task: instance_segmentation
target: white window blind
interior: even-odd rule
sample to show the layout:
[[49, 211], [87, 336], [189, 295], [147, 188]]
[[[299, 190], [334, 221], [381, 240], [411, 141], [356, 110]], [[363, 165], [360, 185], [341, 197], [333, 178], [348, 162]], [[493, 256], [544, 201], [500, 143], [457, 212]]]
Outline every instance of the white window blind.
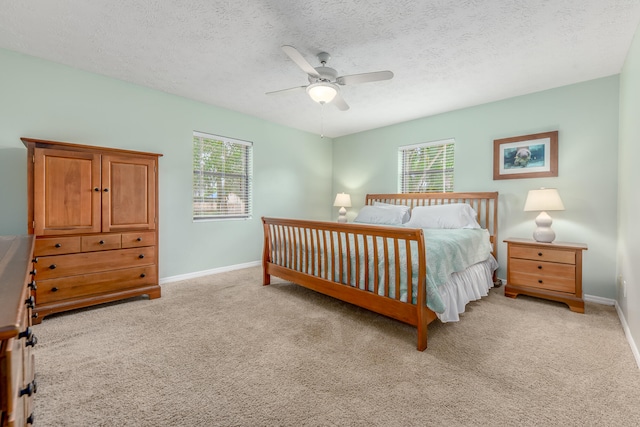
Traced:
[[251, 218], [252, 184], [252, 143], [250, 142], [197, 132], [193, 132], [193, 220], [214, 219]]
[[400, 193], [439, 192], [452, 192], [454, 181], [454, 139], [446, 140], [399, 147], [398, 155], [399, 167], [399, 182], [398, 187]]

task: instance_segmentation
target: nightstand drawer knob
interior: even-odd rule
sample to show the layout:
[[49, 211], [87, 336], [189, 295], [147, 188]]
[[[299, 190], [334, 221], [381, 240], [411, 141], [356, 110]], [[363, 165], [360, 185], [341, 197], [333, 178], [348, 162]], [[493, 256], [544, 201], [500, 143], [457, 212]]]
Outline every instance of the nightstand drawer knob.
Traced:
[[538, 279], [538, 283], [542, 284], [543, 282], [544, 281], [540, 279], [539, 281]]
[[538, 256], [543, 256], [543, 254], [544, 253], [540, 252], [539, 251]]
[[539, 264], [537, 268], [539, 269], [542, 269], [542, 266], [540, 265]]

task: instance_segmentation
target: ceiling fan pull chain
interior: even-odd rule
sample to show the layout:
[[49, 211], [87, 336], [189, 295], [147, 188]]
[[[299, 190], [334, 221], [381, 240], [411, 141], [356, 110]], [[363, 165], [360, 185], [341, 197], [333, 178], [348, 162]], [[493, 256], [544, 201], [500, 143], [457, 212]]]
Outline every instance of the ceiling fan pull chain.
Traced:
[[321, 103], [321, 130], [320, 135], [323, 140], [324, 137], [324, 113], [325, 103]]

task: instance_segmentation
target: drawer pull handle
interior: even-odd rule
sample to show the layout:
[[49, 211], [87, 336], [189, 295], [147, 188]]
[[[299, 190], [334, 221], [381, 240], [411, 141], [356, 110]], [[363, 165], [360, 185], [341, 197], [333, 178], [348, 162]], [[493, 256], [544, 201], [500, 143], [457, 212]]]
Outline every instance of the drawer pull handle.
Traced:
[[540, 252], [539, 251], [538, 256], [543, 256], [543, 254], [544, 253]]
[[146, 277], [146, 274], [145, 273], [141, 273], [140, 276], [142, 278]]
[[539, 264], [537, 268], [539, 269], [542, 269], [542, 266], [540, 265]]
[[36, 313], [33, 313], [31, 317], [34, 319], [36, 319], [40, 316], [39, 315], [36, 311]]
[[33, 334], [33, 333], [30, 327], [27, 327], [24, 331], [19, 333], [18, 338], [19, 339], [26, 338], [30, 338]]
[[30, 414], [26, 421], [28, 425], [33, 425], [35, 421], [35, 417], [33, 413], [31, 414]]
[[32, 261], [33, 263], [37, 263], [38, 261], [38, 257], [35, 257]]
[[36, 290], [37, 290], [36, 280], [32, 280], [28, 285], [29, 288], [35, 291]]
[[538, 279], [538, 283], [542, 284], [543, 282], [544, 281], [540, 279], [539, 281]]
[[142, 240], [141, 236], [140, 238], [139, 236], [136, 240], [139, 242], [143, 241]]
[[144, 254], [140, 254], [139, 257], [141, 259], [142, 259], [146, 256]]
[[33, 296], [31, 296], [25, 300], [25, 304], [26, 304], [28, 308], [33, 309], [34, 309], [35, 305], [35, 300]]
[[53, 270], [54, 268], [55, 270], [57, 266], [56, 265], [56, 264], [52, 264], [48, 267]]
[[34, 387], [33, 383], [29, 383], [24, 389], [20, 390], [19, 395], [20, 397], [24, 395], [31, 396], [35, 393]]
[[95, 192], [99, 192], [101, 190], [97, 187], [95, 187], [94, 190]]
[[99, 243], [100, 245], [104, 245], [105, 244], [104, 240], [100, 240]]
[[63, 245], [59, 244], [61, 243], [57, 243], [53, 246], [55, 246], [55, 248], [59, 248]]
[[34, 269], [33, 270], [29, 272], [29, 274], [34, 275], [38, 274], [37, 273], [37, 271], [38, 270]]
[[54, 287], [50, 290], [53, 292], [57, 292], [59, 289], [60, 288]]
[[105, 189], [102, 191], [107, 192], [110, 190], [108, 188], [103, 188]]
[[35, 347], [38, 341], [36, 336], [34, 335], [32, 335], [29, 340], [25, 343], [25, 346], [30, 347], [28, 346]]

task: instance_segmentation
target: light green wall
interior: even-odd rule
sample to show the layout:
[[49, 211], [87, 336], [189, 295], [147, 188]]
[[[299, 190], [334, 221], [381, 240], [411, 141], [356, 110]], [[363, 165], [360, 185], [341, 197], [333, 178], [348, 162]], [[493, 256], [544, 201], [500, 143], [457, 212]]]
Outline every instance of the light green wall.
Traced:
[[638, 27], [620, 77], [620, 132], [619, 155], [619, 186], [618, 209], [619, 226], [618, 231], [618, 273], [627, 284], [626, 298], [620, 287], [617, 299], [625, 317], [635, 344], [640, 345], [640, 169], [639, 165], [640, 155], [640, 27]]
[[[550, 213], [558, 241], [586, 243], [590, 248], [584, 254], [584, 294], [615, 299], [617, 207], [617, 189], [619, 77], [613, 76], [447, 113], [334, 139], [333, 160], [333, 192], [345, 191], [351, 193], [353, 206], [347, 214], [351, 220], [362, 205], [366, 193], [397, 192], [397, 147], [404, 145], [452, 138], [456, 140], [455, 163], [455, 191], [499, 191], [499, 249], [500, 277], [506, 277], [506, 247], [502, 240], [508, 237], [532, 237], [536, 212], [523, 212], [524, 203], [528, 190], [543, 187], [557, 187], [567, 210]], [[493, 139], [559, 130], [559, 176], [552, 178], [493, 180]]]
[[[245, 115], [31, 57], [0, 49], [0, 217], [0, 234], [20, 234], [26, 232], [26, 151], [19, 138], [23, 136], [92, 145], [162, 153], [159, 172], [160, 194], [160, 278], [168, 277], [261, 260], [262, 239], [261, 216], [281, 216], [329, 220], [331, 213], [332, 144], [330, 139], [280, 126]], [[193, 130], [246, 140], [254, 141], [254, 197], [253, 220], [192, 223], [191, 218], [191, 143]]]

